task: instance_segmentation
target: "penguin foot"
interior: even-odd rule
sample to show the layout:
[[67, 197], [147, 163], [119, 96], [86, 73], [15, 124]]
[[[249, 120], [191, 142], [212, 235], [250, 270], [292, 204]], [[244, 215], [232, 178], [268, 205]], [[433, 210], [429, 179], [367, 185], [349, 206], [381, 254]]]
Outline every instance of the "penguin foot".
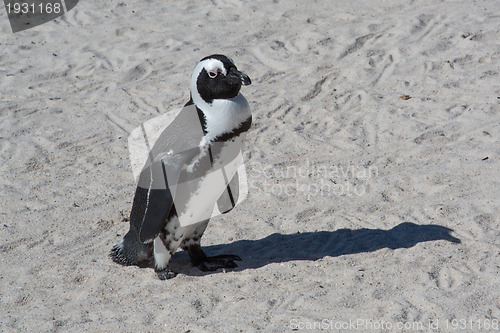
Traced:
[[233, 261], [240, 261], [242, 260], [239, 256], [231, 254], [221, 255], [203, 258], [205, 259], [197, 266], [202, 271], [214, 271], [220, 268], [235, 268], [239, 266]]
[[223, 255], [212, 256], [210, 257], [206, 255], [199, 244], [193, 244], [186, 248], [188, 252], [191, 259], [192, 264], [197, 267], [202, 271], [214, 271], [220, 268], [234, 268], [238, 265], [233, 261], [240, 261], [242, 260], [239, 256], [231, 254]]
[[168, 269], [163, 269], [165, 270], [157, 271], [156, 270], [157, 275], [160, 280], [165, 280], [174, 278], [174, 277], [178, 274]]

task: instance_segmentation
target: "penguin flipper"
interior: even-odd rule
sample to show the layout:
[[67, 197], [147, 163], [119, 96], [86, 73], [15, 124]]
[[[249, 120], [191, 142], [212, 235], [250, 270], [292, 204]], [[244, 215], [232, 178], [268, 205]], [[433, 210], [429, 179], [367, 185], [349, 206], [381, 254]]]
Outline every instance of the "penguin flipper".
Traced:
[[139, 235], [139, 240], [143, 243], [148, 243], [154, 240], [161, 231], [167, 218], [169, 213], [173, 206], [173, 199], [170, 191], [165, 169], [165, 163], [161, 160], [157, 160], [150, 164], [145, 166], [141, 173], [135, 195], [131, 213], [131, 224], [135, 225]]
[[139, 234], [140, 241], [144, 243], [148, 243], [154, 240], [162, 230], [173, 203], [172, 197], [169, 188], [165, 189], [151, 189], [148, 194], [148, 199], [144, 217]]
[[239, 192], [239, 179], [238, 172], [236, 172], [224, 191], [218, 199], [217, 204], [219, 210], [222, 214], [226, 214], [234, 208], [238, 200]]
[[[139, 240], [143, 243], [150, 243], [157, 237], [163, 228], [169, 215], [174, 207], [173, 196], [171, 192], [171, 188], [175, 188], [179, 179], [180, 173], [187, 161], [192, 160], [195, 155], [199, 153], [199, 149], [191, 149], [177, 154], [157, 157], [152, 163], [146, 164], [142, 171], [140, 176], [136, 193], [140, 192], [140, 197], [137, 201], [138, 210], [136, 223], [139, 234]], [[135, 197], [132, 212], [136, 203]]]

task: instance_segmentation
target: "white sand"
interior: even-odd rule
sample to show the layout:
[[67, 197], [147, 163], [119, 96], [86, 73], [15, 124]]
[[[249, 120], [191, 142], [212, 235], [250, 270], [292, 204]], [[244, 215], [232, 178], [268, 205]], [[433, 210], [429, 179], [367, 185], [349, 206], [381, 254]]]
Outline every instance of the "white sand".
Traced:
[[[338, 1], [311, 3], [303, 1], [167, 1], [82, 1], [66, 16], [33, 29], [12, 35], [4, 9], [0, 10], [0, 197], [0, 332], [122, 332], [277, 332], [307, 329], [314, 325], [336, 331], [400, 331], [398, 324], [438, 332], [477, 332], [500, 320], [500, 230], [499, 221], [500, 177], [500, 7], [497, 1]], [[127, 137], [131, 130], [149, 119], [183, 105], [189, 97], [188, 84], [192, 68], [200, 58], [213, 53], [227, 53], [254, 82], [243, 90], [254, 112], [254, 122], [248, 136], [246, 158], [251, 189], [247, 200], [229, 214], [212, 221], [202, 241], [208, 254], [235, 253], [244, 258], [237, 270], [206, 275], [191, 266], [187, 254], [177, 253], [171, 266], [181, 273], [173, 280], [159, 281], [151, 269], [117, 266], [108, 257], [109, 250], [128, 229], [128, 216], [135, 187], [128, 158]], [[454, 330], [452, 320], [467, 320], [464, 330]], [[367, 330], [368, 320], [375, 328]]]

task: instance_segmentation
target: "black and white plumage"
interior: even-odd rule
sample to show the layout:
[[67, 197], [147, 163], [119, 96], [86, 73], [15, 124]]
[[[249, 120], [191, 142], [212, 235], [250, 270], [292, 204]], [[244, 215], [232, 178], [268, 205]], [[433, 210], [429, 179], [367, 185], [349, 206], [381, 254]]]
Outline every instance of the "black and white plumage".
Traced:
[[238, 177], [234, 174], [221, 196], [215, 199], [193, 202], [194, 192], [201, 190], [210, 191], [206, 184], [198, 183], [200, 187], [191, 193], [193, 198], [187, 196], [183, 201], [186, 207], [182, 207], [177, 198], [173, 199], [173, 184], [187, 178], [203, 179], [206, 170], [218, 164], [223, 165], [242, 149], [244, 139], [251, 124], [252, 118], [247, 101], [239, 92], [242, 85], [252, 84], [250, 78], [242, 72], [238, 71], [231, 58], [223, 55], [212, 55], [203, 59], [195, 66], [190, 83], [191, 98], [175, 119], [160, 136], [150, 151], [149, 158], [140, 175], [130, 215], [130, 230], [112, 249], [110, 255], [115, 262], [124, 265], [137, 265], [143, 267], [154, 265], [160, 279], [168, 279], [177, 275], [167, 267], [170, 259], [177, 249], [181, 248], [188, 251], [192, 264], [205, 271], [211, 271], [220, 268], [232, 268], [237, 266], [234, 260], [241, 260], [237, 255], [223, 255], [208, 257], [201, 248], [200, 241], [210, 218], [182, 227], [179, 218], [189, 205], [202, 204], [207, 211], [217, 205], [220, 211], [225, 213], [232, 209], [237, 198]]

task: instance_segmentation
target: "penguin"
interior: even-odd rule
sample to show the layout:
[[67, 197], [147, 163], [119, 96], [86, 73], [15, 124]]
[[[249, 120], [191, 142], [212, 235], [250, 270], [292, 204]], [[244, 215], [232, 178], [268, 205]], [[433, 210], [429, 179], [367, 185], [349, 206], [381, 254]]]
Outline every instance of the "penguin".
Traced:
[[192, 265], [197, 267], [202, 271], [214, 271], [221, 268], [235, 268], [240, 257], [233, 254], [227, 254], [210, 257], [205, 254], [201, 247], [200, 241], [215, 206], [223, 213], [229, 212], [236, 204], [238, 192], [238, 177], [236, 169], [230, 167], [243, 150], [245, 137], [251, 125], [252, 117], [247, 100], [240, 92], [240, 88], [251, 84], [251, 79], [238, 69], [230, 57], [219, 54], [214, 54], [200, 60], [194, 68], [190, 82], [190, 98], [173, 121], [160, 135], [149, 152], [148, 158], [139, 176], [130, 214], [130, 227], [128, 233], [111, 249], [110, 256], [114, 262], [127, 266], [154, 267], [159, 279], [164, 280], [174, 278], [178, 274], [169, 269], [168, 264], [173, 254], [180, 248], [188, 252]]

